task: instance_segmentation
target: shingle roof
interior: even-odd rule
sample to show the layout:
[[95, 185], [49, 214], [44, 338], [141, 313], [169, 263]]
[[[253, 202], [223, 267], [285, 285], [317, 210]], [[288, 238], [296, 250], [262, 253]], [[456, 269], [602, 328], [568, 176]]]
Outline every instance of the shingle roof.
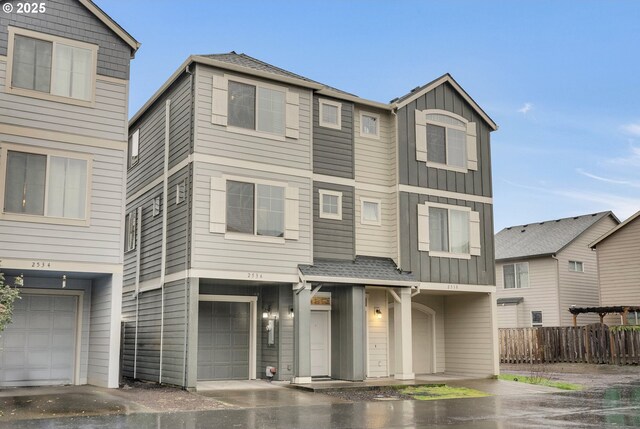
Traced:
[[327, 88], [340, 93], [355, 96], [355, 95], [324, 84], [275, 66], [252, 57], [243, 53], [237, 54], [234, 50], [228, 53], [216, 54], [198, 55], [201, 57], [208, 58], [248, 68], [273, 74], [301, 80], [314, 83], [325, 86]]
[[415, 277], [409, 272], [403, 272], [398, 270], [396, 265], [392, 259], [361, 256], [357, 256], [354, 261], [335, 260], [323, 259], [315, 259], [313, 265], [299, 265], [299, 269], [304, 276], [315, 277], [339, 277], [353, 279], [365, 279], [407, 282], [416, 282]]
[[497, 301], [497, 305], [516, 305], [523, 301], [525, 299], [522, 297], [510, 297], [506, 298], [498, 298]]
[[611, 211], [603, 212], [553, 220], [509, 227], [502, 230], [495, 235], [495, 256], [496, 260], [512, 259], [536, 256], [552, 255], [558, 252], [599, 220], [610, 215], [617, 220]]

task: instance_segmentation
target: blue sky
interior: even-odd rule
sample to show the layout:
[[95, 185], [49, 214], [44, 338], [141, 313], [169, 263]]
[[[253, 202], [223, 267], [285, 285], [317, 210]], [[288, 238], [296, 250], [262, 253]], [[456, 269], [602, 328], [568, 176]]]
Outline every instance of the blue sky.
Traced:
[[507, 226], [612, 209], [621, 220], [640, 210], [640, 21], [640, 1], [334, 1], [238, 1], [96, 0], [100, 6], [143, 44], [131, 67], [131, 116], [190, 54], [241, 52], [313, 79], [369, 99], [386, 102], [449, 71], [501, 128], [492, 135], [492, 150], [495, 224], [496, 232]]

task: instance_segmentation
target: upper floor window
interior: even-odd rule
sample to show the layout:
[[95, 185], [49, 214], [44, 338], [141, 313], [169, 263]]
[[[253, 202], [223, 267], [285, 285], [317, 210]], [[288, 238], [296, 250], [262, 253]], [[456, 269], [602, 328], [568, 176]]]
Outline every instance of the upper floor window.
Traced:
[[125, 253], [135, 249], [137, 244], [138, 226], [139, 228], [138, 217], [139, 209], [135, 209], [126, 215], [125, 222]]
[[372, 113], [361, 112], [360, 117], [360, 135], [364, 137], [375, 138], [379, 138], [380, 134], [380, 115]]
[[319, 190], [319, 217], [322, 218], [341, 220], [342, 218], [342, 192], [326, 190]]
[[319, 125], [323, 127], [331, 128], [336, 129], [341, 129], [341, 113], [342, 103], [324, 99], [319, 99]]
[[570, 261], [568, 262], [569, 266], [569, 271], [576, 272], [584, 272], [584, 267], [583, 262], [577, 261]]
[[138, 164], [139, 158], [139, 128], [129, 137], [128, 143], [129, 161], [128, 166], [129, 168], [134, 166]]
[[361, 224], [377, 225], [381, 225], [381, 204], [380, 200], [371, 199], [367, 198], [361, 198]]
[[82, 102], [89, 102], [93, 101], [95, 75], [97, 64], [97, 46], [17, 28], [10, 26], [9, 31], [10, 78], [8, 80], [10, 84], [9, 89], [14, 92], [27, 89], [32, 94], [40, 94], [45, 98], [49, 96], [61, 97]]
[[464, 259], [469, 259], [473, 256], [481, 255], [479, 212], [472, 211], [469, 207], [430, 203], [418, 204], [418, 243], [420, 251], [428, 251], [431, 256]]
[[260, 236], [283, 237], [285, 225], [284, 213], [285, 205], [285, 189], [282, 187], [260, 184], [249, 183], [227, 180], [227, 206], [226, 210], [227, 232], [232, 232], [248, 234], [254, 234]]
[[280, 135], [284, 135], [285, 123], [285, 92], [270, 88], [257, 86], [233, 81], [229, 81], [228, 92], [228, 125]]
[[33, 216], [30, 220], [53, 218], [61, 219], [60, 223], [74, 223], [86, 221], [89, 198], [89, 177], [90, 161], [87, 156], [79, 155], [68, 155], [42, 149], [20, 148], [3, 150], [6, 161], [4, 176], [5, 183], [4, 188], [3, 211], [4, 215]]
[[470, 170], [477, 170], [477, 157], [476, 124], [458, 115], [442, 110], [433, 109], [422, 111], [416, 110], [416, 160], [425, 162], [429, 166], [463, 172]]
[[527, 262], [521, 263], [507, 264], [503, 266], [503, 279], [504, 281], [503, 286], [505, 289], [518, 288], [529, 288], [529, 266]]

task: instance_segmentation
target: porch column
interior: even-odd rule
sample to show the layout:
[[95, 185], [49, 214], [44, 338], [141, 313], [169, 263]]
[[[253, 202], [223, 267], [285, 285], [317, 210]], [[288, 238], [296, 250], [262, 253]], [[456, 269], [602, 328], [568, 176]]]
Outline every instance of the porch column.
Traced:
[[401, 288], [396, 290], [397, 294], [400, 299], [396, 304], [394, 310], [394, 327], [395, 357], [395, 373], [394, 378], [401, 380], [415, 379], [415, 375], [412, 368], [412, 345], [411, 288]]
[[311, 383], [310, 344], [310, 320], [311, 316], [310, 293], [311, 287], [306, 284], [298, 284], [294, 293], [293, 305], [294, 307], [294, 376], [292, 382], [298, 384]]

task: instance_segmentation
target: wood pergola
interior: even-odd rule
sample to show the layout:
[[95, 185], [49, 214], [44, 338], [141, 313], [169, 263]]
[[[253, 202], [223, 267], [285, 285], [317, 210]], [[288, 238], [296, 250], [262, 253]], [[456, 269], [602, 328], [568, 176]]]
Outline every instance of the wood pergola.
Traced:
[[640, 313], [640, 306], [614, 306], [592, 307], [577, 307], [573, 306], [569, 308], [569, 310], [573, 316], [573, 326], [577, 326], [577, 316], [580, 314], [584, 314], [595, 313], [599, 315], [600, 319], [600, 323], [603, 323], [604, 316], [608, 314], [620, 314], [622, 325], [627, 325], [628, 315], [631, 312]]

